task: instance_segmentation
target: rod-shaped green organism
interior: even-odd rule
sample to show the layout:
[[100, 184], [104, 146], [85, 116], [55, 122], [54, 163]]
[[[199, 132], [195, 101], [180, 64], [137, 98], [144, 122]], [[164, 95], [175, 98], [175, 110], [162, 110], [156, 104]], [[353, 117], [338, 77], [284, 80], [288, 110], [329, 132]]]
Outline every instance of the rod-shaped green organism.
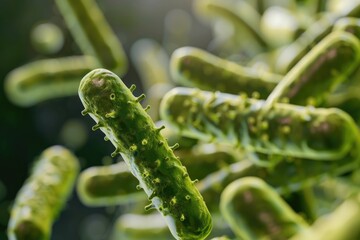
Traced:
[[12, 70], [6, 77], [4, 86], [8, 99], [15, 104], [24, 107], [31, 106], [44, 101], [55, 98], [76, 95], [80, 81], [78, 80], [85, 74], [98, 66], [94, 58], [89, 56], [73, 56], [54, 59], [50, 59], [38, 60]]
[[138, 239], [145, 240], [167, 240], [171, 238], [171, 234], [168, 228], [166, 223], [161, 215], [157, 213], [147, 214], [149, 215], [131, 214], [123, 214], [116, 220], [113, 231], [113, 240], [119, 239], [130, 240]]
[[108, 23], [103, 14], [94, 0], [55, 0], [57, 6], [65, 20], [68, 27], [78, 45], [84, 54], [94, 56], [102, 67], [110, 69], [120, 75], [124, 75], [126, 73], [128, 66], [127, 58], [120, 42]]
[[174, 154], [172, 150], [177, 146], [169, 147], [165, 139], [160, 133], [161, 128], [156, 128], [152, 120], [139, 103], [145, 96], [134, 97], [131, 91], [135, 87], [127, 88], [120, 78], [110, 71], [103, 69], [95, 69], [86, 75], [81, 81], [79, 89], [79, 95], [85, 109], [82, 113], [90, 115], [97, 123], [93, 128], [94, 130], [100, 128], [116, 148], [113, 156], [120, 153], [134, 175], [138, 180], [155, 208], [162, 213], [174, 237], [178, 239], [203, 239], [210, 233], [212, 226], [211, 216], [202, 197], [191, 180], [185, 168]]
[[359, 228], [360, 220], [360, 201], [358, 193], [357, 195], [353, 196], [346, 200], [332, 212], [321, 217], [309, 228], [304, 231], [300, 232], [291, 238], [291, 240], [306, 240], [310, 239], [323, 240], [354, 240], [360, 238], [360, 232]]
[[240, 97], [235, 95], [220, 93], [215, 93], [194, 89], [177, 87], [166, 94], [162, 100], [160, 112], [163, 119], [168, 122], [185, 136], [191, 137], [207, 141], [223, 142], [242, 147], [246, 150], [269, 154], [274, 154], [318, 160], [338, 160], [348, 153], [357, 137], [357, 128], [350, 116], [338, 109], [313, 108], [287, 104], [277, 103], [266, 115], [262, 115], [262, 121], [258, 124], [257, 119], [262, 112], [264, 101]]
[[241, 0], [198, 0], [194, 2], [194, 8], [196, 13], [200, 16], [210, 17], [214, 17], [226, 20], [232, 24], [239, 35], [244, 34], [246, 31], [251, 37], [252, 41], [256, 42], [258, 45], [264, 48], [268, 47], [268, 44], [263, 37], [259, 30], [260, 20], [260, 16], [256, 10], [249, 4], [245, 1]]
[[262, 110], [266, 115], [274, 104], [284, 98], [289, 99], [290, 103], [301, 105], [309, 105], [318, 106], [323, 104], [330, 92], [334, 90], [338, 85], [348, 79], [349, 77], [359, 65], [360, 59], [360, 42], [354, 35], [345, 32], [337, 31], [331, 33], [320, 42], [299, 61], [284, 77], [271, 93], [267, 99]]
[[81, 172], [77, 182], [77, 192], [80, 199], [86, 206], [109, 206], [122, 204], [130, 202], [141, 201], [147, 198], [144, 193], [137, 190], [138, 181], [136, 179], [131, 173], [125, 162], [120, 162], [118, 163], [106, 166], [91, 167]]
[[285, 74], [289, 71], [318, 43], [326, 36], [331, 32], [334, 24], [337, 20], [343, 17], [353, 17], [357, 18], [360, 17], [360, 4], [357, 3], [352, 6], [348, 7], [347, 11], [340, 14], [325, 13], [320, 19], [315, 22], [292, 43], [285, 48], [279, 56], [278, 60], [276, 64], [276, 72], [281, 74]]
[[303, 230], [307, 227], [307, 223], [298, 215], [290, 207], [276, 192], [272, 187], [259, 178], [251, 177], [246, 177], [233, 182], [225, 188], [221, 195], [220, 206], [220, 210], [234, 232], [236, 236], [244, 240], [256, 240], [261, 239], [284, 240]]
[[183, 47], [174, 51], [171, 57], [170, 66], [170, 72], [173, 79], [178, 83], [184, 86], [191, 87], [196, 87], [204, 90], [225, 92], [234, 94], [245, 93], [249, 96], [256, 95], [262, 99], [266, 98], [281, 80], [283, 76], [263, 71], [257, 71], [254, 69], [249, 67], [245, 67], [230, 61], [218, 57], [198, 48], [190, 47]]
[[10, 240], [46, 240], [50, 239], [52, 225], [65, 203], [72, 190], [79, 168], [78, 159], [68, 150], [61, 146], [53, 146], [44, 150], [37, 161], [32, 170], [31, 175], [17, 194], [14, 205], [12, 208], [10, 219], [8, 226], [8, 236]]

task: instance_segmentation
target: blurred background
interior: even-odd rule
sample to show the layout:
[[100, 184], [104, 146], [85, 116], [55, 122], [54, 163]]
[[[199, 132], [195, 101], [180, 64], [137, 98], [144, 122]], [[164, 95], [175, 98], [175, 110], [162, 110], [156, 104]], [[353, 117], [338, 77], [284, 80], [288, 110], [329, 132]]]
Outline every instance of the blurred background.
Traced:
[[[0, 0], [0, 9], [0, 108], [1, 112], [0, 127], [0, 239], [7, 239], [5, 232], [8, 221], [10, 207], [15, 196], [27, 177], [32, 163], [44, 148], [57, 144], [61, 144], [70, 148], [81, 159], [82, 169], [95, 165], [102, 165], [102, 160], [107, 158], [113, 150], [113, 146], [103, 141], [103, 135], [100, 131], [92, 132], [91, 127], [94, 121], [87, 117], [82, 117], [80, 113], [83, 108], [77, 96], [55, 99], [43, 102], [31, 107], [19, 107], [10, 102], [5, 95], [3, 85], [6, 75], [12, 70], [35, 60], [65, 56], [81, 55], [81, 51], [74, 41], [53, 1], [29, 0]], [[128, 55], [132, 44], [137, 40], [143, 38], [151, 38], [162, 44], [167, 33], [165, 19], [172, 10], [182, 10], [187, 12], [191, 23], [191, 35], [185, 36], [186, 44], [201, 47], [205, 46], [210, 38], [210, 32], [207, 26], [200, 23], [191, 13], [191, 0], [124, 0], [120, 1], [110, 0], [97, 1], [112, 28], [116, 33]], [[54, 226], [52, 239], [67, 239], [71, 240], [84, 239], [107, 239], [111, 224], [114, 220], [115, 210], [102, 208], [88, 208], [82, 205], [74, 192], [69, 202]], [[31, 39], [31, 34], [35, 27], [42, 23], [53, 23], [60, 28], [64, 36], [64, 44], [58, 53], [44, 55], [35, 49]], [[140, 95], [143, 91], [138, 75], [131, 64], [129, 70], [123, 79], [127, 84], [135, 83], [137, 87], [135, 95]]]
[[[80, 160], [82, 169], [117, 162], [110, 155], [114, 148], [110, 143], [104, 141], [104, 134], [100, 131], [92, 132], [91, 128], [94, 124], [93, 119], [80, 115], [83, 107], [78, 96], [57, 98], [41, 102], [33, 106], [25, 107], [17, 106], [8, 99], [4, 91], [4, 82], [9, 72], [24, 65], [41, 59], [56, 58], [83, 54], [79, 47], [75, 42], [54, 1], [26, 0], [0, 0], [0, 7], [0, 170], [0, 240], [7, 239], [6, 232], [10, 211], [14, 198], [28, 176], [34, 161], [46, 147], [59, 144], [71, 149]], [[163, 47], [168, 58], [176, 48], [184, 46], [194, 46], [224, 58], [249, 65], [257, 69], [264, 68], [269, 70], [274, 61], [263, 64], [271, 51], [261, 55], [264, 50], [278, 50], [291, 43], [314, 22], [322, 17], [324, 12], [331, 12], [341, 15], [353, 6], [359, 5], [359, 0], [319, 0], [315, 1], [305, 0], [272, 0], [266, 1], [256, 0], [238, 0], [257, 8], [259, 15], [254, 29], [246, 34], [244, 28], [235, 27], [225, 21], [205, 21], [193, 12], [193, 0], [104, 0], [96, 1], [114, 32], [122, 44], [128, 58], [129, 68], [127, 72], [122, 78], [126, 85], [137, 84], [134, 95], [138, 96], [147, 90], [142, 77], [131, 58], [132, 48], [137, 41], [145, 38], [154, 40]], [[73, 240], [109, 240], [112, 227], [119, 213], [126, 210], [113, 207], [86, 207], [81, 204], [75, 190], [53, 227], [52, 240], [66, 239]], [[45, 51], [35, 43], [43, 40], [39, 27], [45, 23], [51, 23], [58, 27], [57, 33], [58, 49], [53, 51]], [[254, 40], [254, 33], [260, 32], [267, 42], [265, 47]], [[251, 24], [253, 14], [242, 11], [240, 14]], [[296, 194], [291, 200], [298, 206]], [[168, 67], [166, 62], [163, 67]], [[276, 6], [270, 10], [270, 6]]]

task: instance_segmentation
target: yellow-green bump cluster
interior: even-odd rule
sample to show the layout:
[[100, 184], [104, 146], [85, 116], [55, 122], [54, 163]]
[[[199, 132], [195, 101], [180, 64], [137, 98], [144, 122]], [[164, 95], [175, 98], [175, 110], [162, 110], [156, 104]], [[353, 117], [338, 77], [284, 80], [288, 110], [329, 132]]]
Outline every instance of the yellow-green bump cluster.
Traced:
[[14, 206], [12, 207], [10, 219], [8, 227], [8, 236], [10, 240], [50, 240], [52, 224], [64, 205], [72, 190], [79, 168], [78, 159], [68, 150], [61, 146], [53, 146], [44, 150], [40, 156], [32, 170], [31, 176], [27, 180], [24, 185], [18, 193], [15, 200]]
[[178, 146], [169, 147], [165, 139], [160, 133], [161, 128], [156, 128], [153, 122], [139, 103], [145, 96], [134, 97], [132, 93], [134, 86], [129, 88], [113, 73], [104, 69], [95, 69], [86, 75], [81, 81], [79, 89], [79, 96], [85, 108], [82, 114], [88, 114], [95, 120], [96, 124], [93, 129], [101, 129], [116, 148], [113, 156], [120, 153], [129, 167], [133, 175], [137, 178], [152, 204], [165, 218], [171, 232], [176, 239], [203, 239], [210, 233], [212, 226], [211, 216], [202, 197], [194, 185], [185, 169], [178, 158], [174, 155], [172, 150]]
[[136, 187], [138, 182], [134, 176], [133, 176], [124, 162], [120, 162], [118, 163], [106, 166], [91, 167], [81, 172], [77, 184], [77, 192], [80, 199], [86, 206], [107, 206], [123, 204], [129, 202], [141, 201], [147, 198], [144, 193], [137, 191]]
[[307, 223], [298, 215], [290, 207], [275, 191], [260, 178], [250, 177], [245, 177], [237, 180], [228, 185], [221, 194], [220, 209], [223, 215], [236, 235], [243, 240], [250, 240], [269, 239], [276, 240], [287, 239], [297, 233], [307, 228]]

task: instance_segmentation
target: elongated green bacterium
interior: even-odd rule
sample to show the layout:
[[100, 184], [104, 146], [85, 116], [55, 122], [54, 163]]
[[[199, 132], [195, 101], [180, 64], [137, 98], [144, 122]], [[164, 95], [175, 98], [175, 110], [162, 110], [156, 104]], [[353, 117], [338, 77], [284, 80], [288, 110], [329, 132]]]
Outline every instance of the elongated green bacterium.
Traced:
[[177, 83], [187, 87], [194, 87], [210, 91], [219, 91], [234, 94], [246, 93], [249, 96], [258, 95], [257, 97], [262, 99], [266, 98], [281, 80], [283, 76], [263, 71], [258, 71], [249, 67], [245, 67], [230, 61], [218, 57], [198, 48], [190, 47], [183, 47], [174, 51], [171, 57], [170, 70], [172, 77]]
[[53, 146], [44, 150], [40, 156], [32, 170], [31, 175], [17, 194], [14, 205], [11, 211], [10, 220], [8, 226], [8, 236], [10, 240], [50, 240], [52, 224], [58, 215], [72, 190], [79, 168], [79, 163], [77, 158], [68, 150], [61, 146]]
[[124, 75], [126, 73], [128, 66], [127, 58], [123, 49], [122, 45], [108, 23], [99, 7], [94, 0], [55, 0], [57, 6], [62, 14], [69, 29], [79, 47], [85, 55], [90, 55], [96, 58], [99, 66], [110, 69], [120, 75]]
[[270, 112], [264, 115], [260, 124], [257, 121], [265, 101], [247, 98], [240, 96], [216, 92], [216, 93], [187, 88], [178, 87], [173, 89], [164, 96], [160, 109], [161, 117], [179, 131], [182, 135], [203, 140], [207, 142], [214, 141], [228, 143], [252, 151], [268, 154], [275, 154], [317, 160], [339, 160], [351, 150], [354, 141], [358, 140], [356, 126], [351, 117], [341, 110], [333, 108], [314, 108], [280, 103], [276, 103]]
[[130, 89], [113, 73], [104, 69], [95, 69], [86, 75], [81, 81], [79, 89], [79, 96], [85, 108], [82, 114], [88, 114], [97, 122], [92, 130], [101, 129], [116, 148], [112, 156], [120, 153], [134, 176], [139, 180], [139, 184], [153, 203], [148, 208], [156, 208], [164, 217], [173, 236], [177, 239], [205, 239], [212, 229], [212, 222], [210, 214], [202, 197], [187, 173], [186, 169], [172, 151], [177, 145], [169, 147], [164, 137], [160, 134], [161, 128], [156, 128], [150, 117], [139, 103], [145, 96], [133, 97], [134, 84]]
[[297, 214], [290, 207], [276, 192], [273, 188], [266, 184], [262, 179], [254, 177], [245, 177], [235, 181], [226, 187], [221, 195], [220, 206], [220, 210], [234, 232], [238, 237], [244, 240], [273, 239], [287, 239], [297, 233], [307, 228], [307, 223]]
[[61, 97], [72, 96], [76, 96], [81, 77], [92, 69], [98, 67], [97, 63], [93, 57], [87, 56], [73, 56], [69, 57], [66, 57], [54, 59], [48, 59], [38, 60], [12, 70], [6, 77], [4, 86], [6, 95], [10, 101], [19, 106], [28, 107], [50, 99]]
[[323, 104], [329, 94], [341, 83], [347, 80], [353, 72], [359, 66], [360, 58], [360, 42], [354, 35], [344, 32], [336, 31], [327, 36], [310, 51], [288, 72], [282, 80], [271, 93], [267, 99], [262, 111], [267, 114], [272, 106], [277, 102], [284, 98], [289, 99], [290, 103], [298, 105], [306, 105], [319, 106]]
[[120, 162], [115, 164], [104, 166], [91, 167], [81, 172], [77, 184], [77, 192], [82, 203], [88, 206], [107, 206], [118, 205], [130, 202], [141, 201], [147, 198], [143, 192], [139, 192], [136, 188], [138, 182], [134, 176], [133, 176], [124, 162]]

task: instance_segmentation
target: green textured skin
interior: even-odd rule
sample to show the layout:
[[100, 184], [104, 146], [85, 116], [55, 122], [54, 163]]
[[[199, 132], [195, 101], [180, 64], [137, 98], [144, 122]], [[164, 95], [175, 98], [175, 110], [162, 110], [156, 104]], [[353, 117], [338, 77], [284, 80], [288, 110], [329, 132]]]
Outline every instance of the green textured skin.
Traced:
[[[264, 48], [268, 47], [268, 43], [266, 42], [258, 28], [260, 20], [260, 16], [252, 6], [245, 1], [229, 0], [198, 0], [194, 1], [195, 7], [196, 12], [200, 15], [209, 16], [213, 16], [224, 19], [228, 21], [233, 25], [235, 29], [242, 29], [247, 32], [251, 34], [252, 39]], [[240, 31], [239, 34], [243, 34]]]
[[123, 204], [129, 202], [142, 201], [147, 198], [143, 192], [139, 192], [136, 188], [138, 182], [131, 172], [129, 170], [127, 166], [124, 162], [121, 162], [107, 166], [91, 167], [81, 172], [77, 182], [77, 192], [80, 199], [86, 206], [107, 206]]
[[124, 75], [126, 73], [128, 66], [127, 58], [120, 42], [106, 20], [103, 14], [94, 0], [56, 0], [55, 2], [57, 6], [64, 18], [66, 23], [78, 45], [85, 55], [90, 55], [95, 57], [99, 62], [100, 66], [110, 69], [120, 75]]
[[[196, 185], [206, 202], [208, 207], [212, 212], [217, 210], [220, 199], [220, 194], [225, 187], [233, 181], [245, 177], [252, 176], [261, 178], [273, 187], [277, 189], [278, 193], [286, 195], [301, 190], [310, 183], [315, 183], [319, 181], [325, 176], [339, 176], [353, 170], [358, 168], [359, 162], [359, 142], [355, 141], [351, 152], [338, 161], [308, 161], [305, 159], [279, 156], [273, 155], [255, 154], [251, 153], [241, 161], [230, 165], [210, 174], [200, 181]], [[256, 163], [260, 161], [274, 161], [278, 163], [271, 167], [260, 166]]]
[[72, 190], [79, 168], [79, 164], [77, 158], [68, 150], [61, 146], [53, 146], [44, 150], [32, 170], [31, 175], [17, 194], [14, 205], [12, 208], [10, 219], [8, 226], [8, 236], [10, 240], [46, 240], [50, 239], [52, 225], [65, 203]]
[[360, 59], [360, 43], [356, 37], [349, 33], [336, 31], [330, 34], [319, 43], [290, 70], [279, 84], [274, 89], [267, 99], [262, 111], [267, 114], [271, 108], [275, 103], [284, 98], [289, 99], [290, 103], [298, 105], [310, 105], [319, 106], [323, 104], [329, 94], [341, 83], [347, 80], [349, 77], [359, 65]]
[[79, 96], [85, 108], [83, 114], [88, 113], [97, 123], [93, 129], [100, 128], [116, 148], [113, 157], [117, 152], [121, 154], [133, 174], [138, 180], [155, 208], [162, 213], [174, 237], [178, 239], [203, 239], [210, 233], [212, 226], [211, 216], [202, 197], [191, 180], [186, 170], [168, 145], [165, 139], [160, 133], [161, 128], [156, 128], [152, 120], [139, 103], [143, 99], [143, 95], [135, 99], [132, 93], [116, 75], [106, 69], [95, 69], [86, 75], [81, 81], [79, 89]]
[[180, 84], [189, 87], [196, 87], [204, 90], [225, 92], [234, 94], [245, 93], [250, 96], [255, 92], [259, 94], [258, 97], [263, 99], [267, 97], [280, 81], [283, 77], [280, 75], [269, 73], [264, 71], [260, 72], [248, 67], [244, 67], [233, 62], [222, 59], [203, 50], [191, 47], [183, 47], [174, 51], [171, 57], [171, 61], [170, 65], [171, 69], [171, 74], [174, 80]]
[[297, 233], [307, 228], [307, 223], [298, 215], [290, 207], [274, 190], [261, 179], [254, 177], [246, 177], [233, 182], [225, 188], [221, 195], [220, 210], [234, 232], [237, 236], [244, 240], [257, 240], [262, 239], [281, 240], [285, 240]]
[[68, 96], [76, 95], [79, 84], [79, 79], [85, 74], [98, 66], [95, 59], [89, 56], [74, 56], [55, 59], [48, 59], [35, 61], [14, 69], [6, 76], [4, 88], [8, 98], [15, 104], [21, 106], [31, 106], [43, 101], [54, 98]]
[[[200, 139], [208, 142], [211, 141], [228, 143], [252, 151], [269, 154], [276, 154], [316, 160], [338, 160], [348, 153], [357, 137], [357, 127], [350, 117], [344, 112], [338, 109], [330, 109], [306, 107], [276, 103], [268, 114], [263, 115], [262, 109], [264, 104], [262, 100], [249, 99], [229, 94], [208, 92], [195, 89], [177, 87], [163, 97], [160, 110], [162, 118], [179, 131], [182, 135]], [[256, 120], [262, 113], [262, 120], [260, 124]]]

